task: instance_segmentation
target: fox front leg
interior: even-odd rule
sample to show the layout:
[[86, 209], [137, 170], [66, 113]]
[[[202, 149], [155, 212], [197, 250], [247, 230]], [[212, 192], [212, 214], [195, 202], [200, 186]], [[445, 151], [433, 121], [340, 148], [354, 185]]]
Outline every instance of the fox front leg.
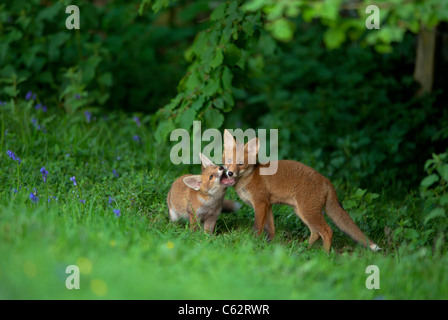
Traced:
[[200, 221], [194, 213], [193, 213], [191, 214], [190, 215], [190, 220], [189, 218], [190, 225], [190, 229], [193, 231], [197, 231], [200, 227]]
[[213, 234], [216, 224], [218, 216], [210, 216], [212, 217], [208, 217], [204, 222], [204, 229], [206, 233]]

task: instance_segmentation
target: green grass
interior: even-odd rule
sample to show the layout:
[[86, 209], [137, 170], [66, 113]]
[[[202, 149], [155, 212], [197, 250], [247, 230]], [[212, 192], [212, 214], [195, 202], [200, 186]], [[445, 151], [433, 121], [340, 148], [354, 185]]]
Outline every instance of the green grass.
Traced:
[[[106, 120], [100, 113], [88, 124], [82, 112], [67, 116], [50, 108], [47, 114], [34, 110], [32, 104], [22, 101], [15, 105], [9, 104], [1, 110], [4, 127], [8, 130], [1, 144], [0, 169], [0, 299], [448, 299], [448, 255], [442, 238], [433, 239], [423, 246], [415, 242], [396, 242], [384, 234], [384, 223], [373, 223], [399, 214], [405, 205], [408, 218], [419, 213], [419, 207], [413, 203], [416, 196], [394, 202], [386, 201], [386, 194], [368, 205], [359, 199], [352, 209], [358, 224], [385, 249], [379, 253], [372, 253], [356, 245], [342, 233], [335, 230], [333, 251], [327, 256], [319, 243], [311, 248], [307, 243], [308, 231], [288, 207], [274, 207], [277, 235], [274, 241], [268, 243], [262, 238], [254, 238], [252, 231], [253, 211], [245, 205], [238, 213], [222, 215], [218, 221], [216, 234], [212, 236], [190, 231], [186, 223], [170, 223], [167, 212], [166, 195], [175, 178], [185, 172], [200, 170], [196, 167], [176, 166], [169, 163], [169, 146], [155, 145], [149, 123], [150, 117], [142, 118], [143, 125], [139, 127], [132, 119], [132, 115], [108, 114]], [[68, 290], [65, 285], [68, 275], [64, 272], [69, 264], [80, 267], [80, 290]], [[380, 289], [366, 289], [366, 267], [377, 264], [380, 271]], [[19, 177], [17, 163], [7, 156], [6, 150], [14, 151], [22, 160]], [[405, 226], [399, 218], [391, 218], [391, 229]], [[45, 126], [46, 132], [36, 129], [31, 122], [32, 117]], [[45, 184], [39, 171], [42, 166], [50, 172]], [[35, 189], [39, 202], [34, 204], [28, 196]], [[233, 199], [238, 199], [232, 188], [227, 195]], [[133, 135], [139, 135], [142, 141], [133, 141]], [[70, 180], [71, 176], [76, 176], [77, 187]], [[115, 216], [114, 209], [120, 209], [120, 217]]]

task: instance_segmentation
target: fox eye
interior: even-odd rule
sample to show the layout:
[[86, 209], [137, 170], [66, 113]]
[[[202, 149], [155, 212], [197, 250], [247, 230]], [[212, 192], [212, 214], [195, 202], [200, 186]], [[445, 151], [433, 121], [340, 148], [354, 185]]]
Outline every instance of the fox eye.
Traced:
[[210, 175], [209, 180], [212, 180], [213, 179], [213, 175]]
[[219, 166], [219, 170], [221, 171], [225, 169], [224, 168], [221, 164], [221, 166]]

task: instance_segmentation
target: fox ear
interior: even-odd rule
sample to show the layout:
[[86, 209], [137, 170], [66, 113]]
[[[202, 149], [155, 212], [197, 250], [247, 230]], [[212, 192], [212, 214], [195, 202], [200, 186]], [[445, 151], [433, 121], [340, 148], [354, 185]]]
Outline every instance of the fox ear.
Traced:
[[184, 178], [183, 181], [187, 186], [197, 191], [198, 190], [200, 189], [202, 181], [202, 179], [201, 175], [192, 175], [194, 176], [189, 176]]
[[[257, 163], [256, 162], [256, 158], [259, 151], [260, 145], [259, 139], [255, 137], [249, 141], [248, 142], [244, 147], [245, 151], [247, 151], [249, 162], [251, 164]], [[254, 160], [250, 161], [251, 157], [253, 157]], [[254, 161], [255, 159], [255, 163]]]
[[233, 149], [233, 148], [235, 144], [235, 139], [231, 133], [226, 129], [224, 131], [224, 148], [227, 149]]
[[199, 153], [199, 158], [200, 156], [201, 162], [203, 167], [206, 168], [210, 166], [215, 166], [215, 164], [208, 158], [203, 154], [201, 153]]
[[233, 157], [234, 149], [236, 145], [236, 141], [232, 134], [226, 129], [224, 131], [224, 146], [223, 163], [225, 163], [233, 161]]

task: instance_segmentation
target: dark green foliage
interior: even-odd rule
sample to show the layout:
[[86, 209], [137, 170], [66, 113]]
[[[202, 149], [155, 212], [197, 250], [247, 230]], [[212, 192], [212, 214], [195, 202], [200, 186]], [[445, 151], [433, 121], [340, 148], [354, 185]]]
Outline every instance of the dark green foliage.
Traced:
[[[412, 36], [407, 37], [404, 42], [398, 45], [393, 53], [386, 56], [378, 54], [371, 48], [362, 48], [356, 45], [347, 45], [329, 52], [321, 45], [324, 28], [318, 24], [310, 25], [298, 21], [296, 28], [299, 32], [293, 42], [278, 47], [273, 55], [266, 55], [258, 77], [252, 79], [240, 94], [239, 101], [245, 107], [234, 111], [248, 126], [279, 129], [281, 158], [294, 158], [308, 163], [326, 175], [340, 178], [380, 191], [386, 185], [402, 191], [417, 186], [422, 178], [422, 168], [427, 158], [435, 149], [432, 143], [428, 144], [447, 118], [447, 110], [437, 106], [433, 97], [413, 98], [416, 87], [411, 75], [414, 57]], [[238, 122], [232, 121], [230, 127], [235, 126]]]
[[[129, 1], [115, 1], [103, 7], [96, 6], [90, 1], [80, 1], [76, 3], [80, 10], [81, 26], [80, 30], [66, 30], [65, 21], [69, 15], [64, 12], [70, 1], [62, 1], [50, 5], [37, 0], [22, 2], [9, 0], [0, 4], [0, 82], [5, 84], [0, 90], [1, 98], [5, 95], [15, 97], [19, 92], [14, 91], [14, 84], [22, 83], [19, 89], [22, 96], [29, 90], [39, 91], [41, 97], [53, 98], [53, 103], [58, 103], [69, 112], [87, 105], [123, 109], [131, 111], [156, 111], [174, 94], [176, 85], [184, 71], [186, 66], [182, 53], [186, 46], [186, 40], [195, 34], [197, 27], [190, 22], [191, 16], [182, 21], [182, 30], [173, 33], [169, 24], [156, 25], [159, 20], [169, 19], [168, 15], [156, 17], [139, 16], [135, 4]], [[77, 94], [84, 98], [82, 102], [78, 101], [73, 97]]]

